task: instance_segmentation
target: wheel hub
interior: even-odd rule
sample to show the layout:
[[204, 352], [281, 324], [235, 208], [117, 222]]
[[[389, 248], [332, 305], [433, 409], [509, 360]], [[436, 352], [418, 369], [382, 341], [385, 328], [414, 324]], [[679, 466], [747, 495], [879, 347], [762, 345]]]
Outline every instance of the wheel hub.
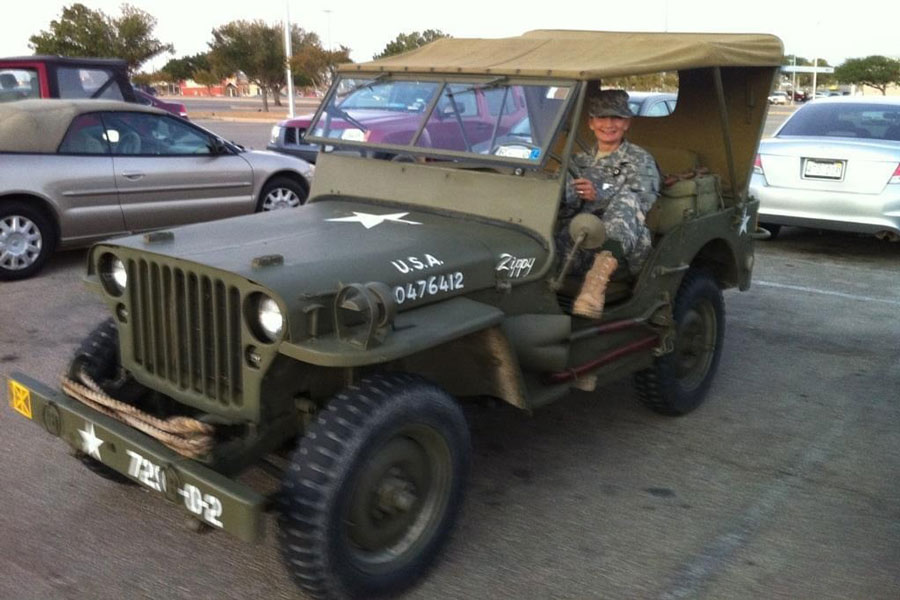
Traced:
[[25, 217], [12, 215], [0, 221], [0, 264], [8, 268], [18, 269], [26, 267], [33, 263], [40, 254], [42, 243], [40, 232], [34, 223]]
[[276, 210], [290, 208], [299, 206], [300, 202], [298, 196], [290, 190], [283, 188], [278, 188], [271, 191], [267, 196], [264, 206], [264, 210]]
[[382, 481], [375, 494], [374, 513], [379, 517], [409, 512], [413, 507], [418, 498], [414, 483], [403, 475], [399, 468], [392, 468]]
[[678, 375], [689, 388], [698, 385], [705, 375], [715, 351], [716, 328], [714, 315], [711, 307], [702, 303], [696, 310], [692, 310], [684, 316], [676, 344]]

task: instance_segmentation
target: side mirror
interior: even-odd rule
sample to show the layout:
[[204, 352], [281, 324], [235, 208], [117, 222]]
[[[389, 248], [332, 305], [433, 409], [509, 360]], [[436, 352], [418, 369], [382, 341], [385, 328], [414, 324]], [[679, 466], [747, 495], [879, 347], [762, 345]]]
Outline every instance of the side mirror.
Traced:
[[217, 137], [211, 137], [207, 145], [208, 145], [211, 154], [216, 155], [221, 155], [230, 153], [228, 147], [223, 140]]
[[580, 213], [573, 218], [569, 225], [569, 233], [573, 240], [577, 242], [581, 240], [580, 247], [588, 249], [594, 249], [602, 246], [606, 239], [606, 234], [605, 227], [600, 218], [593, 214], [589, 213]]

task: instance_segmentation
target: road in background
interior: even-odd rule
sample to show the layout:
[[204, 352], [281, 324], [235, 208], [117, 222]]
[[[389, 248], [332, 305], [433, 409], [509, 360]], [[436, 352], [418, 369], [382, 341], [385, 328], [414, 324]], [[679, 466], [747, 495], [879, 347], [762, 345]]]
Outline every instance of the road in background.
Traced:
[[[264, 149], [269, 142], [272, 126], [284, 117], [275, 115], [247, 117], [245, 112], [243, 117], [228, 116], [236, 114], [224, 111], [220, 108], [229, 105], [220, 99], [220, 107], [216, 118], [209, 118], [193, 119], [196, 123], [219, 134], [227, 139], [237, 142], [249, 148]], [[772, 135], [777, 127], [794, 111], [795, 107], [770, 106], [769, 111], [769, 117], [765, 124], [763, 136], [767, 137]], [[308, 112], [314, 112], [316, 106], [312, 104], [303, 108]], [[192, 105], [188, 104], [189, 115], [193, 112]]]

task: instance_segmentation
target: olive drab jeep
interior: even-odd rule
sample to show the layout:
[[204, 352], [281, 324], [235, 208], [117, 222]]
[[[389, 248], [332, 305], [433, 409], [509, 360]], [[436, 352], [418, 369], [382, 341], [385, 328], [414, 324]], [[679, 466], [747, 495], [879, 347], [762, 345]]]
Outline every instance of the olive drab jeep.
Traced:
[[[60, 392], [18, 372], [8, 380], [13, 407], [73, 447], [87, 466], [104, 476], [139, 483], [185, 509], [200, 522], [252, 542], [261, 539], [266, 510], [277, 511], [277, 537], [287, 569], [306, 594], [315, 598], [366, 598], [394, 593], [421, 578], [445, 543], [461, 503], [470, 457], [470, 438], [460, 406], [471, 398], [494, 397], [528, 412], [567, 396], [572, 389], [595, 390], [606, 382], [632, 375], [640, 398], [652, 411], [679, 416], [696, 408], [707, 394], [724, 345], [723, 289], [750, 287], [757, 204], [746, 191], [783, 46], [771, 35], [535, 31], [507, 39], [443, 39], [403, 55], [342, 67], [307, 132], [306, 141], [322, 145], [309, 201], [302, 209], [235, 218], [100, 243], [89, 254], [87, 280], [109, 307], [110, 318], [89, 335], [75, 354]], [[635, 118], [627, 137], [653, 154], [668, 182], [647, 220], [654, 234], [652, 254], [636, 277], [612, 281], [603, 318], [593, 321], [570, 313], [579, 283], [553, 245], [557, 214], [574, 155], [594, 143], [585, 125], [587, 102], [613, 77], [677, 71], [679, 93], [675, 112], [663, 118]], [[574, 219], [570, 228], [576, 248], [594, 248], [603, 235], [598, 218]], [[267, 496], [237, 479], [244, 470], [259, 468], [280, 479], [280, 492]], [[341, 106], [353, 96], [354, 111]]]

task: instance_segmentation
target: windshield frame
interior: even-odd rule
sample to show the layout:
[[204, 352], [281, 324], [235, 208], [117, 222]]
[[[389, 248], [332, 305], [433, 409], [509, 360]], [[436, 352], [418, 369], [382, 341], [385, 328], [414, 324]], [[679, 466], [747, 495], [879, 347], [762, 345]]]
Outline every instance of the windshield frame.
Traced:
[[[315, 112], [305, 138], [310, 143], [320, 145], [320, 151], [356, 151], [363, 155], [380, 153], [422, 158], [439, 163], [454, 163], [458, 166], [500, 166], [542, 171], [550, 159], [563, 165], [565, 159], [551, 151], [567, 118], [571, 115], [578, 99], [583, 82], [571, 79], [512, 77], [489, 75], [457, 75], [433, 73], [390, 73], [346, 72], [338, 75]], [[416, 145], [433, 116], [437, 106], [449, 86], [463, 84], [475, 89], [485, 89], [506, 87], [506, 95], [513, 86], [541, 86], [563, 88], [568, 90], [547, 131], [546, 140], [532, 144], [540, 148], [540, 159], [520, 158], [476, 153], [466, 150], [452, 150]], [[421, 120], [409, 143], [403, 144], [359, 141], [339, 138], [316, 136], [314, 131], [332, 107], [340, 109], [340, 104], [332, 105], [336, 98], [340, 81], [350, 79], [368, 79], [382, 83], [389, 81], [410, 81], [439, 84], [436, 91], [421, 113]], [[496, 140], [499, 123], [504, 114], [502, 108], [496, 116], [496, 122], [492, 124], [491, 140]], [[531, 112], [526, 106], [526, 117], [533, 118]]]

